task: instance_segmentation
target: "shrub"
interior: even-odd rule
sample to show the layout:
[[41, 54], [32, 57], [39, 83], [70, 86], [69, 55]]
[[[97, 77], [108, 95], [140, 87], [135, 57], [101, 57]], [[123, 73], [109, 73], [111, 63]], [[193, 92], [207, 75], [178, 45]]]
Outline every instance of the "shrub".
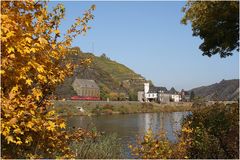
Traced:
[[137, 143], [137, 145], [130, 145], [129, 147], [132, 151], [132, 155], [138, 157], [136, 158], [151, 159], [155, 159], [159, 158], [162, 159], [166, 159], [171, 157], [172, 150], [171, 149], [171, 145], [166, 137], [166, 134], [160, 134], [155, 136], [150, 128], [141, 140], [141, 138], [138, 138]]
[[205, 108], [198, 111], [194, 111], [192, 115], [187, 117], [186, 121], [192, 121], [190, 126], [194, 131], [191, 135], [193, 142], [190, 148], [189, 153], [190, 158], [238, 158], [239, 154], [239, 108], [238, 104], [232, 104], [228, 105], [220, 104], [215, 104], [210, 107]]
[[154, 136], [150, 130], [144, 135], [143, 139], [138, 139], [137, 144], [138, 145], [130, 146], [133, 154], [138, 158], [156, 158], [154, 159], [163, 158], [176, 158], [180, 159], [184, 158], [201, 159], [221, 159], [225, 158], [238, 159], [239, 157], [239, 105], [237, 104], [223, 105], [225, 104], [215, 104], [210, 107], [201, 108], [201, 106], [199, 110], [194, 110], [192, 114], [186, 117], [182, 125], [182, 129], [179, 135], [177, 143], [172, 143], [167, 139], [165, 134]]

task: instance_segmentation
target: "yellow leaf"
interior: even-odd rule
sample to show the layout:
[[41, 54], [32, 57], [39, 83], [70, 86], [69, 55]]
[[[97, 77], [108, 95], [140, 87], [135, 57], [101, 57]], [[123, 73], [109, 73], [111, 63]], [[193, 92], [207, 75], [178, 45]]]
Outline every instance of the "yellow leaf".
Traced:
[[5, 74], [5, 71], [4, 70], [0, 70], [0, 74]]
[[71, 68], [71, 64], [67, 63], [69, 64], [66, 64], [66, 68], [69, 69]]
[[25, 143], [29, 143], [33, 140], [31, 136], [28, 136], [25, 141]]
[[92, 5], [91, 8], [93, 10], [97, 9], [96, 8], [96, 5]]
[[3, 135], [5, 136], [9, 134], [9, 131], [5, 130], [3, 130], [2, 132], [2, 136]]
[[29, 43], [31, 43], [32, 39], [28, 37], [27, 36], [26, 41]]
[[35, 115], [35, 112], [32, 110], [30, 110], [30, 113], [33, 115]]
[[26, 85], [27, 84], [30, 86], [31, 85], [33, 81], [31, 79], [27, 79], [26, 81]]
[[6, 15], [2, 14], [1, 16], [2, 20], [4, 20], [8, 19], [8, 15]]
[[38, 37], [38, 41], [41, 43], [39, 44], [47, 44], [49, 42], [47, 40], [41, 37], [39, 39]]
[[2, 42], [7, 42], [7, 38], [5, 37], [1, 37]]
[[32, 91], [34, 96], [35, 96], [37, 100], [41, 99], [39, 98], [42, 97], [42, 93], [40, 89], [38, 89], [34, 88]]
[[14, 59], [15, 57], [15, 55], [14, 54], [10, 54], [9, 57]]
[[34, 46], [39, 47], [41, 47], [41, 44], [39, 43], [34, 43]]
[[7, 136], [6, 138], [8, 145], [9, 143], [10, 142], [14, 142], [13, 137], [11, 136]]
[[48, 125], [47, 130], [52, 131], [56, 130], [55, 129], [55, 123], [51, 122], [53, 121], [48, 121], [49, 127]]
[[20, 79], [26, 79], [26, 77], [25, 76], [21, 74], [19, 78]]
[[32, 128], [34, 124], [30, 121], [29, 121], [26, 126], [29, 128]]
[[64, 122], [59, 125], [61, 129], [62, 128], [66, 128], [66, 126]]
[[45, 76], [39, 74], [37, 77], [38, 77], [38, 79], [44, 82], [47, 82], [47, 80]]
[[37, 69], [37, 70], [39, 73], [43, 73], [44, 72], [44, 68], [41, 66], [40, 65]]
[[53, 110], [51, 111], [50, 111], [46, 114], [49, 116], [51, 116], [55, 114], [55, 111]]
[[17, 145], [21, 145], [22, 143], [22, 141], [17, 141], [16, 143]]
[[15, 128], [13, 132], [17, 134], [23, 133], [22, 132], [20, 128], [16, 128], [16, 130]]
[[14, 48], [13, 47], [9, 47], [7, 52], [9, 53], [14, 52]]
[[55, 49], [56, 48], [56, 44], [52, 44], [52, 48]]
[[11, 92], [16, 92], [20, 89], [19, 88], [17, 84], [16, 86], [12, 88]]
[[11, 31], [7, 33], [6, 37], [8, 38], [14, 35], [15, 32], [13, 31]]
[[58, 30], [54, 30], [55, 35], [56, 34], [60, 34], [60, 31]]
[[35, 53], [36, 51], [36, 49], [35, 48], [31, 48], [30, 51], [31, 52]]

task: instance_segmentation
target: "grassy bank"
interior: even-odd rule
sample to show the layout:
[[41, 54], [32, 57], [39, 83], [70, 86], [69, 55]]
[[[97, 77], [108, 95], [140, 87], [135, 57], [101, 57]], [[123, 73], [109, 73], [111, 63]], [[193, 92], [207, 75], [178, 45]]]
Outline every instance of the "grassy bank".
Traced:
[[170, 103], [166, 104], [150, 103], [144, 103], [133, 101], [116, 101], [108, 102], [104, 101], [100, 102], [100, 101], [96, 102], [80, 101], [54, 101], [54, 107], [57, 112], [61, 115], [65, 116], [70, 115], [94, 115], [115, 114], [123, 114], [144, 113], [165, 112], [177, 112], [188, 111], [192, 110], [192, 104], [190, 103]]
[[98, 136], [94, 139], [89, 138], [87, 139], [82, 140], [84, 141], [74, 143], [71, 145], [72, 151], [73, 149], [76, 155], [76, 157], [74, 158], [81, 159], [118, 159], [123, 158], [123, 149], [117, 134], [106, 134], [108, 135], [103, 134], [105, 135], [100, 135]]

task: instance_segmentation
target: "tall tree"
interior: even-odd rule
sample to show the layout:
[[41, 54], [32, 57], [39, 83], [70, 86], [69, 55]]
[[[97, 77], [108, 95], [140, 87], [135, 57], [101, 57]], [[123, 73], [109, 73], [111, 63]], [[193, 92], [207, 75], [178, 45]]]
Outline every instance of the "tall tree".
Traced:
[[[1, 48], [1, 68], [0, 72], [1, 76], [1, 158], [57, 158], [53, 156], [69, 158], [69, 152], [68, 141], [70, 137], [64, 133], [65, 124], [63, 120], [58, 118], [54, 111], [50, 111], [52, 105], [48, 97], [59, 83], [63, 82], [66, 77], [71, 75], [74, 67], [65, 57], [70, 53], [67, 51], [71, 45], [72, 40], [78, 35], [87, 31], [88, 27], [87, 25], [88, 21], [93, 19], [92, 12], [96, 6], [92, 6], [81, 18], [77, 18], [75, 23], [69, 29], [65, 35], [60, 34], [59, 26], [65, 14], [65, 9], [63, 5], [59, 4], [49, 13], [47, 9], [47, 2], [43, 1], [34, 1], [5, 1], [1, 2]], [[61, 36], [61, 40], [57, 39]]]
[[198, 48], [203, 51], [203, 55], [206, 55], [210, 57], [218, 53], [222, 59], [223, 58], [232, 55], [235, 50], [239, 51], [239, 1], [188, 1], [186, 5], [183, 7], [183, 11], [185, 14], [181, 21], [183, 24], [187, 24], [188, 21], [190, 21], [192, 26], [193, 36], [198, 36], [204, 41]]

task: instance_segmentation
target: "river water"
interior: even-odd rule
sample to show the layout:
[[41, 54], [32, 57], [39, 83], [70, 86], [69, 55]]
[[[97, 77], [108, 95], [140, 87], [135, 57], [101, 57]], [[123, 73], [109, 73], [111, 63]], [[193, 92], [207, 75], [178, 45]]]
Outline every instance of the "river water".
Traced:
[[129, 144], [134, 144], [137, 136], [142, 136], [150, 127], [154, 131], [152, 132], [157, 133], [161, 130], [167, 131], [167, 136], [170, 141], [174, 142], [177, 138], [175, 133], [181, 129], [181, 125], [183, 118], [189, 114], [189, 112], [163, 112], [161, 113], [149, 113], [131, 114], [127, 114], [105, 115], [88, 117], [86, 116], [71, 116], [66, 118], [69, 129], [77, 128], [80, 127], [88, 129], [95, 127], [98, 131], [108, 133], [117, 133], [120, 139], [124, 149], [125, 158], [131, 158], [130, 151], [128, 147]]

